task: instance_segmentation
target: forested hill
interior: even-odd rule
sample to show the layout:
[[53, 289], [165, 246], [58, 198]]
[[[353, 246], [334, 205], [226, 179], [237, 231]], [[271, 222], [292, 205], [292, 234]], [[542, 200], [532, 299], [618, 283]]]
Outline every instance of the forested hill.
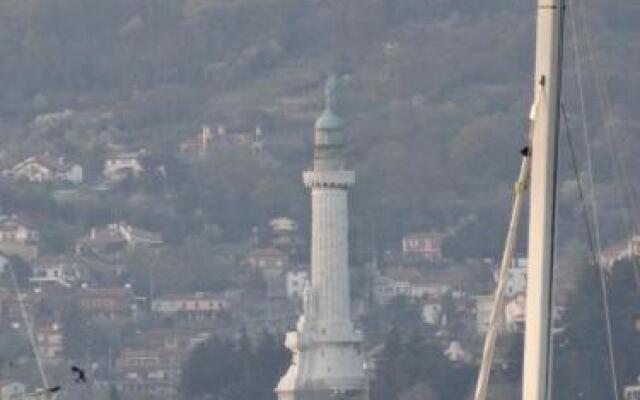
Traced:
[[[498, 247], [509, 204], [510, 183], [518, 170], [518, 149], [523, 141], [529, 107], [534, 36], [534, 2], [498, 0], [475, 2], [452, 0], [3, 0], [0, 4], [0, 123], [4, 164], [40, 149], [59, 153], [98, 169], [106, 138], [136, 147], [142, 146], [167, 154], [205, 123], [245, 127], [261, 124], [274, 157], [279, 161], [277, 187], [257, 201], [245, 203], [260, 218], [286, 212], [303, 218], [305, 197], [301, 195], [299, 172], [309, 161], [312, 121], [320, 110], [323, 81], [329, 70], [337, 71], [343, 80], [343, 114], [349, 122], [350, 162], [357, 169], [359, 181], [354, 194], [354, 237], [364, 253], [373, 231], [380, 242], [411, 230], [448, 229], [456, 233], [452, 246], [461, 254], [493, 255]], [[584, 64], [587, 82], [594, 81], [589, 62], [594, 58], [611, 93], [612, 111], [606, 122], [618, 128], [620, 152], [630, 171], [637, 170], [636, 152], [640, 130], [640, 69], [640, 6], [626, 2], [584, 1], [590, 33], [585, 33], [579, 19], [580, 49], [587, 50], [587, 37], [593, 46]], [[605, 123], [597, 108], [595, 86], [586, 87], [601, 199], [612, 216], [620, 206], [612, 188], [613, 176], [602, 131]], [[567, 109], [578, 133], [574, 61], [568, 44], [566, 61]], [[68, 109], [74, 112], [63, 131], [44, 132], [33, 127], [37, 117]], [[563, 193], [570, 211], [575, 205], [575, 190], [568, 182]], [[611, 237], [621, 234], [611, 228]]]

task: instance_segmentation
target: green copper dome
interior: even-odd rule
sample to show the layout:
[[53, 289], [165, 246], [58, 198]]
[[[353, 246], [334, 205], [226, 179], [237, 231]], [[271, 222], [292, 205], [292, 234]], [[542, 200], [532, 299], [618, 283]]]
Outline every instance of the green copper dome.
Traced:
[[316, 130], [338, 130], [342, 129], [343, 125], [342, 119], [338, 116], [330, 109], [325, 109], [319, 118], [316, 120], [315, 127]]

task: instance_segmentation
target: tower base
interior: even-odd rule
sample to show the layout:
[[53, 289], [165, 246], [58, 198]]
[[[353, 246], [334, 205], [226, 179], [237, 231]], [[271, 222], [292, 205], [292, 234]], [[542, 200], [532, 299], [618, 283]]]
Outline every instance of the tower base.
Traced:
[[322, 389], [316, 390], [307, 390], [297, 390], [292, 393], [278, 393], [278, 400], [369, 400], [366, 391], [362, 390], [353, 390], [342, 392], [337, 392], [333, 390]]

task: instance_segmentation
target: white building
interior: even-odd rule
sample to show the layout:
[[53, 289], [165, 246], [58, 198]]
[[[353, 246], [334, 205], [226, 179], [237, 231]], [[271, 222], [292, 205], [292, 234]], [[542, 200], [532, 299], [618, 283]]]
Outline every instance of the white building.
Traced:
[[63, 157], [56, 158], [46, 155], [33, 156], [21, 161], [3, 172], [4, 175], [18, 180], [24, 180], [32, 182], [52, 182], [57, 181], [61, 182], [65, 181], [77, 184], [83, 183], [83, 170], [81, 166], [77, 164], [68, 163]]
[[626, 386], [623, 390], [623, 396], [624, 400], [640, 400], [640, 377], [639, 380], [639, 384], [631, 386]]
[[39, 232], [31, 227], [29, 224], [16, 216], [0, 216], [0, 251], [6, 255], [11, 256], [18, 256], [24, 258], [25, 260], [32, 261], [38, 257], [38, 245], [40, 237]]
[[327, 84], [326, 109], [316, 123], [315, 130], [314, 169], [304, 173], [305, 186], [311, 190], [312, 227], [311, 264], [311, 282], [304, 294], [304, 312], [297, 324], [295, 331], [287, 333], [285, 344], [293, 353], [292, 362], [288, 370], [280, 380], [275, 390], [279, 400], [315, 400], [336, 398], [361, 400], [367, 397], [367, 381], [361, 349], [363, 337], [360, 331], [356, 330], [351, 319], [351, 309], [348, 263], [348, 225], [347, 190], [355, 181], [354, 172], [345, 169], [342, 154], [345, 142], [342, 130], [343, 122], [334, 112], [335, 104], [334, 94], [336, 82], [332, 77]]
[[[508, 271], [507, 281], [505, 295], [508, 297], [513, 297], [526, 291], [528, 260], [525, 258], [514, 258], [511, 268]], [[496, 271], [496, 279], [499, 272], [500, 271]]]
[[81, 277], [82, 272], [80, 263], [77, 259], [61, 256], [63, 257], [44, 257], [37, 260], [36, 261], [33, 266], [33, 276], [29, 279], [33, 283], [58, 283], [64, 286], [69, 286], [78, 281]]
[[286, 274], [286, 290], [287, 298], [294, 299], [298, 300], [303, 298], [304, 291], [306, 287], [308, 282], [309, 276], [308, 272], [304, 271], [288, 271]]
[[108, 181], [119, 181], [129, 176], [138, 177], [145, 171], [141, 160], [143, 156], [147, 154], [146, 150], [143, 149], [136, 152], [119, 153], [109, 157], [104, 161], [103, 174]]
[[14, 381], [0, 380], [0, 400], [26, 400], [27, 397], [26, 392], [26, 386], [19, 382]]
[[418, 300], [426, 297], [433, 298], [438, 298], [452, 290], [452, 286], [446, 283], [437, 281], [424, 276], [420, 272], [414, 268], [408, 267], [398, 267], [396, 268], [387, 268], [382, 275], [376, 271], [373, 280], [373, 298], [379, 304], [386, 304], [392, 299], [399, 296], [404, 296]]
[[442, 318], [442, 307], [439, 303], [435, 302], [428, 302], [422, 305], [422, 318], [424, 323], [430, 325], [440, 325]]
[[175, 294], [166, 295], [153, 299], [151, 308], [153, 312], [161, 314], [187, 313], [200, 314], [211, 314], [220, 312], [228, 308], [227, 301], [221, 296], [212, 293], [196, 292], [197, 293]]

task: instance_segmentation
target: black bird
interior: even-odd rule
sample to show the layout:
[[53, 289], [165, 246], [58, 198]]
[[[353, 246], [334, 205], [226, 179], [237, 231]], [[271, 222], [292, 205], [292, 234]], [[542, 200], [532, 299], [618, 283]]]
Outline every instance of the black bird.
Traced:
[[86, 382], [86, 375], [84, 370], [76, 366], [71, 366], [71, 370], [75, 375], [76, 373], [75, 382], [78, 383], [82, 382], [82, 383]]
[[51, 393], [55, 393], [61, 390], [61, 386], [55, 386], [53, 387], [52, 387], [48, 389], [47, 388], [47, 392]]

